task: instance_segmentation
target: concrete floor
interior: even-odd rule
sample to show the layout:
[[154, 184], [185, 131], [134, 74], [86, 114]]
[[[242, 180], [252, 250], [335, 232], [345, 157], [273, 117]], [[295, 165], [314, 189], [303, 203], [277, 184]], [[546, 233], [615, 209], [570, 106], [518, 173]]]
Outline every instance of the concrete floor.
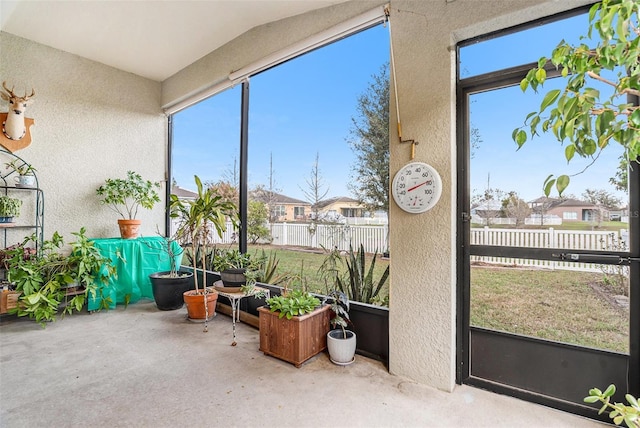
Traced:
[[203, 334], [203, 325], [186, 320], [186, 309], [166, 312], [157, 311], [154, 302], [144, 301], [107, 312], [74, 315], [50, 324], [44, 329], [34, 322], [5, 315], [0, 318], [0, 427], [167, 427], [171, 426], [204, 427], [231, 426], [248, 427], [602, 427], [606, 425], [531, 403], [465, 386], [458, 386], [453, 393], [442, 392], [390, 374], [381, 363], [357, 355], [355, 364], [344, 367], [333, 365], [324, 352], [297, 369], [289, 364], [262, 354], [258, 349], [258, 330], [245, 324], [238, 324], [237, 346], [232, 347], [232, 325], [230, 316], [219, 315], [209, 323], [209, 331]]

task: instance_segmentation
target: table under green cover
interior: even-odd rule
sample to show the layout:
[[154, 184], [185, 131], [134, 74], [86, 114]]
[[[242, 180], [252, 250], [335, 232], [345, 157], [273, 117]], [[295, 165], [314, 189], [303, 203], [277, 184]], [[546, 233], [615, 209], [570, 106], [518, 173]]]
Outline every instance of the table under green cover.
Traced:
[[[117, 271], [117, 277], [111, 277], [105, 286], [98, 280], [99, 291], [94, 299], [89, 296], [88, 311], [100, 310], [102, 298], [110, 298], [109, 307], [114, 309], [116, 305], [127, 302], [134, 303], [143, 298], [153, 299], [152, 285], [148, 276], [152, 273], [171, 270], [170, 256], [166, 250], [166, 242], [164, 238], [159, 237], [141, 237], [134, 239], [108, 238], [91, 240], [103, 256], [111, 259]], [[180, 246], [173, 240], [171, 244], [178, 268], [182, 258]]]

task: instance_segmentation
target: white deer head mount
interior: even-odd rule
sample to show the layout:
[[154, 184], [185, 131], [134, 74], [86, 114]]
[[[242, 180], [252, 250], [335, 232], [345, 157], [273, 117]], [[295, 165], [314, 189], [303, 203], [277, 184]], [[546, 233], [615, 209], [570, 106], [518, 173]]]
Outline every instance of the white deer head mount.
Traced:
[[6, 80], [2, 84], [4, 91], [0, 91], [0, 97], [4, 100], [9, 102], [9, 108], [7, 114], [0, 114], [2, 121], [2, 135], [0, 135], [0, 143], [12, 152], [25, 147], [30, 144], [31, 140], [29, 133], [29, 128], [34, 123], [33, 119], [25, 118], [25, 111], [27, 106], [31, 104], [33, 100], [31, 98], [35, 96], [35, 91], [33, 87], [30, 96], [25, 92], [24, 96], [19, 96], [14, 93], [14, 86], [10, 90], [6, 85]]

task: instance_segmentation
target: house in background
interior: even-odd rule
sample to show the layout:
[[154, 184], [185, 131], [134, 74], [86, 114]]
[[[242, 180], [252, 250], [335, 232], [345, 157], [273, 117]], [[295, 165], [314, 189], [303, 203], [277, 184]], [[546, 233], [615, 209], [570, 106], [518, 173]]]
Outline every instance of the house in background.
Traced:
[[179, 199], [189, 200], [193, 200], [197, 198], [198, 194], [195, 192], [182, 188], [177, 185], [173, 184], [171, 188], [171, 194], [175, 194]]
[[583, 221], [584, 222], [599, 222], [609, 219], [609, 210], [603, 206], [598, 205], [588, 202], [575, 199], [567, 199], [565, 200], [560, 200], [556, 203], [551, 205], [547, 210], [546, 214], [552, 215], [556, 215], [561, 218], [565, 222]]
[[320, 202], [314, 206], [314, 213], [317, 209], [319, 219], [321, 220], [337, 222], [346, 222], [346, 219], [351, 218], [361, 218], [369, 216], [368, 212], [364, 206], [358, 201], [352, 198], [340, 196], [327, 199]]
[[609, 221], [615, 221], [628, 222], [628, 214], [629, 210], [628, 205], [624, 207], [615, 207], [610, 209], [609, 212]]
[[262, 189], [251, 191], [248, 198], [262, 202], [268, 207], [268, 211], [270, 214], [269, 222], [296, 221], [305, 221], [307, 215], [311, 210], [311, 204], [307, 202], [274, 192]]

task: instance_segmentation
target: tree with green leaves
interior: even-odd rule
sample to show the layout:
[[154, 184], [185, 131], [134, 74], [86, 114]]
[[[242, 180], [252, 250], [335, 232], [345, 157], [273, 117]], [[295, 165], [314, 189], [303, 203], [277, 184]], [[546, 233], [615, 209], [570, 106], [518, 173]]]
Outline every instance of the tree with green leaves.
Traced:
[[609, 178], [609, 182], [614, 186], [616, 190], [628, 193], [628, 171], [629, 167], [628, 162], [624, 156], [621, 156], [619, 164], [614, 177]]
[[582, 198], [586, 201], [596, 205], [600, 205], [607, 209], [611, 209], [618, 208], [622, 202], [620, 198], [616, 197], [609, 192], [603, 189], [586, 189], [582, 194]]
[[257, 243], [260, 240], [270, 240], [271, 236], [269, 229], [265, 226], [268, 220], [268, 208], [264, 203], [256, 200], [253, 200], [248, 202], [247, 225], [247, 234], [249, 241], [253, 244]]
[[378, 73], [373, 75], [370, 83], [366, 91], [358, 97], [356, 110], [357, 114], [352, 120], [352, 128], [347, 140], [356, 156], [356, 160], [352, 170], [352, 179], [349, 185], [349, 189], [359, 201], [371, 211], [380, 210], [388, 211], [389, 195], [389, 71], [389, 64], [383, 64]]
[[[567, 81], [564, 90], [554, 89], [545, 94], [538, 111], [527, 114], [524, 126], [514, 129], [512, 137], [519, 147], [541, 132], [551, 132], [560, 143], [568, 142], [565, 148], [565, 159], [570, 162], [576, 155], [596, 161], [600, 155], [612, 142], [620, 144], [624, 150], [624, 160], [629, 167], [640, 164], [640, 109], [637, 101], [640, 94], [640, 29], [638, 23], [640, 4], [637, 0], [603, 0], [590, 8], [588, 33], [579, 46], [573, 46], [562, 40], [553, 51], [550, 60], [545, 57], [540, 58], [537, 67], [530, 70], [520, 84], [522, 91], [530, 89], [537, 91], [545, 82], [550, 63], [560, 70], [561, 77]], [[554, 186], [561, 195], [570, 183], [570, 175], [549, 175], [544, 184], [544, 190], [547, 197]], [[595, 81], [609, 91], [601, 91], [590, 85]], [[591, 40], [595, 46], [587, 44], [587, 39]]]

